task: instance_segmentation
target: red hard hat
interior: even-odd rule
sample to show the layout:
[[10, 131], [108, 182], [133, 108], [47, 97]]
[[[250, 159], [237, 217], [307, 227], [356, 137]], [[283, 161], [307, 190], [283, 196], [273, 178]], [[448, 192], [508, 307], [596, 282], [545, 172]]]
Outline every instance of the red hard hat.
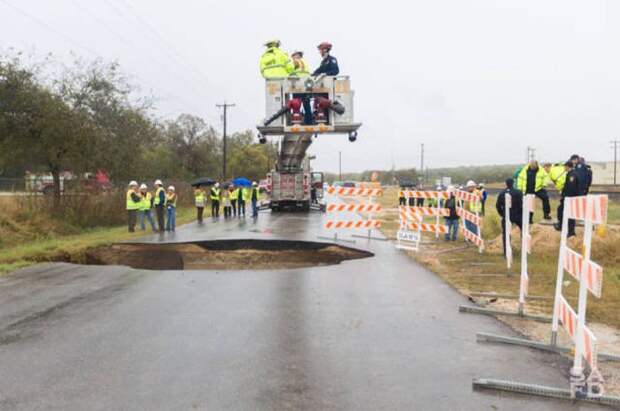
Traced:
[[320, 50], [324, 49], [331, 50], [332, 46], [332, 44], [328, 42], [323, 42], [318, 45], [318, 49]]

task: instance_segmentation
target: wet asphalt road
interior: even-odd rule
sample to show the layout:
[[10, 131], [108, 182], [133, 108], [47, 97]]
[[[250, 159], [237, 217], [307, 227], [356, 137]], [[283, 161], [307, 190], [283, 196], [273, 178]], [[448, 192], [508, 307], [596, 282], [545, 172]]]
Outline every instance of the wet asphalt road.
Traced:
[[[65, 264], [43, 264], [0, 278], [0, 410], [275, 410], [292, 409], [325, 410], [544, 410], [591, 409], [562, 402], [489, 392], [473, 392], [471, 386], [472, 377], [491, 377], [565, 387], [568, 363], [559, 357], [521, 348], [476, 344], [475, 331], [513, 334], [494, 319], [457, 313], [457, 306], [467, 301], [437, 277], [417, 265], [387, 242], [358, 240], [354, 246], [372, 251], [375, 257], [324, 267], [263, 271], [140, 271], [117, 266], [84, 266]], [[222, 238], [279, 238], [316, 241], [323, 217], [318, 214], [274, 214], [264, 212], [256, 223], [238, 220], [181, 227], [174, 235], [148, 237], [149, 242], [207, 240]]]

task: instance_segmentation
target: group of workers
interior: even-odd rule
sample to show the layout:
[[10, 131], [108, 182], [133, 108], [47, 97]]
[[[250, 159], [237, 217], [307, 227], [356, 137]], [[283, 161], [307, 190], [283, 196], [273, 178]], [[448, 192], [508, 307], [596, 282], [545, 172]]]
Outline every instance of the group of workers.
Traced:
[[207, 206], [207, 197], [211, 203], [211, 214], [213, 219], [219, 219], [220, 213], [220, 209], [223, 208], [223, 214], [225, 219], [233, 217], [246, 217], [246, 204], [250, 202], [252, 209], [252, 218], [258, 218], [258, 202], [260, 198], [260, 194], [257, 182], [253, 181], [250, 187], [243, 187], [230, 184], [224, 189], [220, 188], [220, 183], [216, 183], [212, 185], [208, 192], [200, 185], [196, 187], [194, 192], [195, 204], [197, 211], [197, 220], [199, 224], [203, 223], [204, 208]]
[[[154, 232], [175, 231], [176, 225], [176, 216], [177, 196], [175, 187], [171, 185], [165, 191], [161, 180], [154, 181], [155, 192], [151, 193], [145, 183], [140, 185], [135, 181], [130, 181], [128, 189], [126, 193], [126, 209], [128, 213], [128, 232], [134, 232], [139, 219], [140, 226], [142, 230], [146, 230], [145, 223], [147, 219], [153, 231]], [[151, 210], [154, 208], [156, 212], [157, 225], [156, 227]]]
[[323, 74], [330, 76], [334, 76], [339, 74], [339, 66], [336, 58], [330, 55], [332, 44], [325, 42], [320, 43], [317, 47], [322, 59], [319, 67], [310, 74], [309, 67], [303, 58], [304, 52], [300, 50], [294, 51], [289, 58], [288, 54], [280, 49], [280, 40], [274, 39], [268, 41], [264, 44], [266, 48], [260, 59], [259, 65], [261, 74], [265, 79], [277, 78], [298, 77], [317, 76]]
[[[554, 164], [546, 163], [541, 168], [536, 160], [532, 160], [516, 171], [513, 177], [506, 180], [506, 187], [498, 196], [496, 206], [497, 211], [502, 218], [502, 224], [504, 247], [504, 253], [506, 249], [505, 239], [506, 195], [509, 194], [511, 198], [511, 204], [509, 216], [511, 223], [522, 229], [523, 195], [532, 194], [541, 199], [543, 206], [543, 219], [552, 220], [548, 193], [545, 188], [550, 182], [554, 185], [561, 196], [559, 205], [557, 209], [557, 221], [553, 227], [558, 231], [562, 230], [564, 206], [565, 198], [588, 195], [592, 181], [592, 170], [581, 155], [573, 154], [567, 162]], [[567, 237], [575, 236], [575, 219], [568, 219]], [[533, 214], [531, 211], [529, 217], [531, 224], [533, 221]], [[518, 184], [515, 189], [515, 176]]]
[[[176, 223], [177, 194], [174, 186], [169, 186], [165, 191], [162, 181], [158, 179], [154, 182], [155, 192], [151, 193], [145, 183], [140, 185], [135, 181], [130, 181], [126, 195], [126, 209], [128, 213], [128, 232], [134, 232], [138, 223], [144, 232], [147, 220], [154, 232], [175, 231]], [[197, 211], [197, 221], [199, 225], [203, 223], [204, 210], [209, 200], [211, 203], [211, 214], [214, 219], [219, 219], [220, 210], [223, 206], [224, 218], [239, 217], [246, 215], [246, 203], [251, 204], [253, 218], [258, 218], [258, 205], [260, 194], [257, 182], [253, 182], [250, 187], [235, 186], [231, 184], [222, 190], [219, 183], [213, 184], [207, 192], [204, 187], [200, 185], [195, 188], [194, 193], [195, 206]], [[155, 211], [157, 223], [156, 225], [152, 212], [153, 207]]]

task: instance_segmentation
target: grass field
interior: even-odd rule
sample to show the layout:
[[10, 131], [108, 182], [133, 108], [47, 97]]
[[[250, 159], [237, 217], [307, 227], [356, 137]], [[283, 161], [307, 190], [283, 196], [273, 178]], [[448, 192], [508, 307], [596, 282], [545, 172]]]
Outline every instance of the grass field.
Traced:
[[[113, 243], [150, 234], [150, 229], [129, 233], [126, 226], [98, 227], [79, 230], [72, 226], [67, 234], [60, 227], [62, 223], [54, 220], [36, 218], [29, 221], [21, 221], [17, 223], [6, 218], [6, 213], [1, 222], [5, 222], [4, 234], [8, 235], [9, 229], [14, 233], [19, 233], [12, 243], [5, 242], [0, 251], [0, 276], [20, 268], [40, 262], [66, 260], [79, 262], [87, 249], [95, 247], [109, 245]], [[195, 208], [186, 206], [177, 211], [177, 226], [195, 220]], [[6, 227], [7, 219], [12, 225], [19, 224], [19, 231], [14, 227]]]
[[[519, 233], [517, 229], [513, 230], [513, 247], [514, 257], [512, 273], [508, 272], [502, 250], [500, 220], [495, 210], [496, 197], [488, 197], [483, 229], [486, 251], [479, 255], [477, 248], [465, 244], [460, 237], [458, 242], [444, 242], [443, 239], [435, 240], [434, 234], [424, 234], [424, 240], [431, 243], [422, 244], [419, 253], [407, 252], [415, 259], [442, 277], [450, 284], [464, 294], [472, 292], [494, 292], [504, 294], [517, 294], [519, 289], [520, 255]], [[620, 328], [620, 226], [620, 204], [612, 202], [609, 209], [609, 220], [605, 232], [598, 230], [593, 239], [592, 252], [592, 259], [604, 267], [603, 295], [599, 300], [590, 294], [587, 315], [589, 320]], [[532, 227], [533, 247], [528, 259], [530, 278], [530, 295], [536, 295], [553, 297], [555, 288], [560, 236], [553, 228], [547, 225], [536, 224]], [[387, 188], [381, 200], [384, 211], [382, 229], [389, 237], [394, 237], [398, 229], [397, 204], [397, 189]], [[578, 284], [569, 274], [565, 274], [564, 280], [568, 282], [563, 291], [570, 303], [576, 307]], [[526, 311], [550, 314], [552, 309], [552, 300], [545, 300], [528, 304]], [[582, 230], [578, 228], [578, 237], [570, 240], [569, 245], [575, 250], [581, 252]], [[541, 219], [541, 206], [538, 200], [536, 206], [535, 223]], [[558, 202], [553, 202], [553, 216]], [[497, 304], [512, 302], [501, 301]]]

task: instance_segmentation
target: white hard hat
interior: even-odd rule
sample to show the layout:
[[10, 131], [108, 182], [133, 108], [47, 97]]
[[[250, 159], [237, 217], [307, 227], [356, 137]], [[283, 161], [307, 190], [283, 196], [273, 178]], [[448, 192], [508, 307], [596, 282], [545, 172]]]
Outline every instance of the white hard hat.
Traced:
[[138, 186], [138, 184], [135, 180], [131, 180], [133, 181], [130, 181], [129, 186]]
[[476, 185], [476, 183], [472, 180], [470, 180], [466, 183], [466, 187], [475, 187]]
[[144, 183], [140, 185], [140, 189], [147, 189], [147, 185]]
[[456, 190], [456, 187], [453, 185], [449, 185], [447, 188], [447, 192], [452, 193]]
[[252, 182], [253, 187], [254, 186], [257, 186], [258, 185], [256, 181]]
[[217, 188], [220, 186], [219, 182], [216, 182], [215, 185], [216, 189]]
[[173, 186], [169, 186], [168, 189], [170, 191], [175, 191], [175, 187]]
[[163, 187], [163, 184], [161, 180], [160, 179], [156, 179], [158, 180], [155, 180], [154, 185], [162, 185]]

